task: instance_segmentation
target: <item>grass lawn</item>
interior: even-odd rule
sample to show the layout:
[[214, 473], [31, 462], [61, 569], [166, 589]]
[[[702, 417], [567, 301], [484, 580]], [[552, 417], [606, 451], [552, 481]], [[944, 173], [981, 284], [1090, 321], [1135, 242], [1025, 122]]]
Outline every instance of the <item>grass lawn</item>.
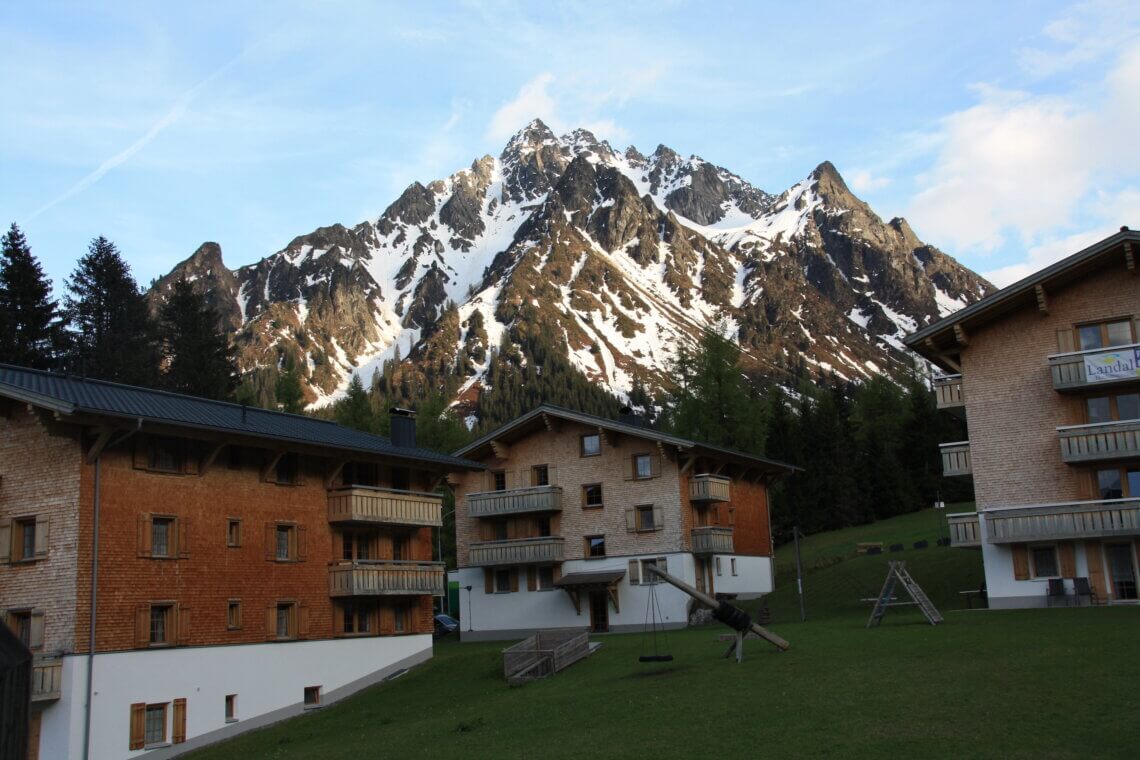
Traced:
[[[580, 758], [585, 755], [677, 757], [712, 756], [1134, 757], [1140, 737], [1140, 607], [999, 611], [962, 611], [958, 591], [980, 582], [981, 564], [977, 551], [933, 548], [894, 555], [848, 558], [807, 575], [809, 620], [800, 624], [792, 575], [780, 575], [781, 590], [769, 597], [774, 630], [792, 642], [792, 650], [782, 654], [763, 641], [747, 641], [744, 664], [721, 659], [720, 625], [668, 633], [673, 664], [640, 664], [636, 658], [649, 647], [640, 634], [595, 637], [605, 645], [593, 656], [550, 679], [510, 689], [502, 679], [500, 644], [438, 641], [434, 659], [401, 679], [367, 690], [337, 705], [204, 750], [194, 758], [523, 757]], [[946, 624], [931, 628], [913, 608], [890, 612], [879, 629], [863, 629], [870, 607], [857, 601], [866, 585], [879, 590], [888, 559], [901, 556], [944, 613]], [[860, 541], [881, 539], [830, 536], [808, 541], [818, 559]], [[922, 513], [878, 524], [886, 540], [921, 527]]]

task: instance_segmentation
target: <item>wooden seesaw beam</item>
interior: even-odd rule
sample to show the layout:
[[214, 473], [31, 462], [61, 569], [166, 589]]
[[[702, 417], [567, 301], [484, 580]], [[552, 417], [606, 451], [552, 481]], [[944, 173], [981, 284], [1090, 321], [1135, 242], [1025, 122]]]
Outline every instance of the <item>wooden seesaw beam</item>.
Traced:
[[[646, 564], [644, 569], [658, 576], [663, 580], [677, 588], [710, 609], [715, 609], [720, 606], [720, 602], [714, 598], [700, 591], [692, 586], [651, 564]], [[759, 625], [753, 622], [750, 626], [749, 630], [771, 643], [782, 651], [790, 649], [790, 643]]]

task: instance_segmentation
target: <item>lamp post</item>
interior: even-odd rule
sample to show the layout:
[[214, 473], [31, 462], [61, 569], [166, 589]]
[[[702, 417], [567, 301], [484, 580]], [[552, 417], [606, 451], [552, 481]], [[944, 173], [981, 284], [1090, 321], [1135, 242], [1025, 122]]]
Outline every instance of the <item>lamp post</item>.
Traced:
[[[436, 530], [437, 536], [437, 561], [444, 562], [442, 555], [442, 539], [443, 521], [446, 517], [455, 513], [455, 508], [445, 513], [441, 514], [441, 526]], [[449, 591], [445, 583], [445, 592], [443, 598], [443, 603], [441, 606], [446, 613], [451, 614], [450, 606]], [[445, 567], [445, 580], [446, 578], [446, 565]]]
[[468, 622], [469, 626], [468, 630], [470, 633], [473, 629], [472, 626], [473, 622], [472, 613], [472, 593], [473, 585], [468, 585], [465, 587], [468, 592], [469, 596], [469, 609]]

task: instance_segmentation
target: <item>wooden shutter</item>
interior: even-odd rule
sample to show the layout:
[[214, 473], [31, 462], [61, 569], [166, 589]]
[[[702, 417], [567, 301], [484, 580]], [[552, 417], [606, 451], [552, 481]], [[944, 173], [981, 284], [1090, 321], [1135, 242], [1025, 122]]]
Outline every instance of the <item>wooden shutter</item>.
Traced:
[[145, 723], [146, 703], [133, 703], [130, 708], [130, 723], [129, 750], [143, 749], [145, 744]]
[[662, 506], [654, 505], [652, 508], [653, 522], [655, 531], [664, 528], [663, 511]]
[[276, 524], [271, 522], [265, 524], [265, 546], [266, 560], [273, 561], [276, 559]]
[[651, 477], [659, 477], [661, 474], [661, 458], [659, 454], [650, 454]]
[[511, 568], [509, 572], [510, 582], [510, 592], [516, 592], [519, 590], [519, 577], [518, 568]]
[[553, 581], [557, 582], [561, 577], [561, 569], [559, 565], [555, 565], [553, 568]]
[[297, 634], [299, 638], [306, 638], [310, 632], [310, 609], [308, 605], [301, 604], [296, 607], [297, 613]]
[[1074, 546], [1072, 542], [1065, 541], [1058, 544], [1058, 550], [1060, 573], [1063, 578], [1072, 578], [1076, 576], [1075, 565], [1075, 557]]
[[509, 518], [506, 519], [507, 533], [507, 539], [509, 540], [519, 538], [518, 533], [518, 520]]
[[30, 636], [28, 645], [30, 649], [42, 649], [44, 642], [44, 612], [41, 610], [33, 610], [30, 615]]
[[0, 562], [9, 562], [10, 558], [12, 537], [12, 521], [9, 519], [4, 519], [0, 521]]
[[382, 635], [392, 635], [395, 631], [395, 617], [393, 608], [388, 605], [383, 605], [378, 609], [379, 631]]
[[178, 698], [173, 700], [173, 714], [172, 743], [176, 744], [185, 742], [186, 738], [186, 698]]
[[1085, 542], [1088, 573], [1090, 584], [1096, 592], [1099, 601], [1104, 602], [1108, 599], [1108, 589], [1104, 573], [1103, 560], [1100, 541], [1091, 540]]
[[334, 636], [339, 636], [344, 634], [344, 621], [346, 605], [338, 604], [333, 604], [333, 630]]
[[137, 469], [144, 470], [148, 469], [149, 460], [149, 446], [146, 438], [136, 439], [132, 448], [132, 468]]
[[527, 591], [536, 591], [537, 587], [536, 571], [536, 567], [532, 565], [527, 565]]
[[136, 607], [135, 620], [135, 646], [141, 648], [149, 646], [150, 632], [150, 605], [140, 605]]
[[180, 645], [184, 645], [189, 643], [191, 635], [191, 609], [182, 605], [178, 605], [177, 610], [177, 634], [176, 643]]
[[494, 580], [493, 571], [489, 568], [484, 568], [484, 580], [485, 582], [484, 587], [485, 593], [489, 594], [494, 592]]
[[1074, 331], [1070, 328], [1056, 331], [1057, 341], [1057, 348], [1059, 353], [1066, 353], [1075, 351]]
[[639, 560], [634, 559], [628, 561], [628, 574], [630, 585], [639, 585], [640, 581], [640, 565]]
[[296, 547], [297, 549], [295, 558], [300, 561], [305, 561], [307, 557], [307, 528], [303, 525], [298, 525], [295, 527], [296, 537]]
[[171, 555], [181, 558], [189, 558], [190, 539], [189, 518], [183, 517], [179, 517], [173, 521], [175, 540], [174, 550]]
[[1029, 580], [1028, 550], [1026, 544], [1012, 544], [1011, 547], [1012, 552], [1014, 576], [1015, 580]]
[[269, 640], [274, 640], [277, 638], [276, 631], [276, 617], [277, 607], [276, 603], [270, 603], [267, 608], [266, 619], [267, 626], [266, 631], [266, 638]]
[[625, 512], [626, 516], [626, 527], [628, 532], [635, 532], [637, 529], [637, 511], [635, 507], [628, 507]]
[[150, 513], [139, 514], [138, 523], [138, 557], [150, 557], [152, 554], [152, 522]]
[[34, 551], [37, 558], [47, 557], [49, 544], [49, 531], [50, 519], [48, 515], [37, 515], [35, 519], [35, 544]]

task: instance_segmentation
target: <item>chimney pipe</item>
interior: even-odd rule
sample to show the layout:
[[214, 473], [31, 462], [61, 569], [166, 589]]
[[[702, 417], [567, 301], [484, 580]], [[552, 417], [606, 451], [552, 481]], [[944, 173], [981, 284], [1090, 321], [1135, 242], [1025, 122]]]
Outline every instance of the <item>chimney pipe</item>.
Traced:
[[416, 431], [415, 414], [413, 410], [396, 407], [392, 407], [389, 411], [390, 417], [390, 439], [394, 446], [412, 448], [416, 446]]

